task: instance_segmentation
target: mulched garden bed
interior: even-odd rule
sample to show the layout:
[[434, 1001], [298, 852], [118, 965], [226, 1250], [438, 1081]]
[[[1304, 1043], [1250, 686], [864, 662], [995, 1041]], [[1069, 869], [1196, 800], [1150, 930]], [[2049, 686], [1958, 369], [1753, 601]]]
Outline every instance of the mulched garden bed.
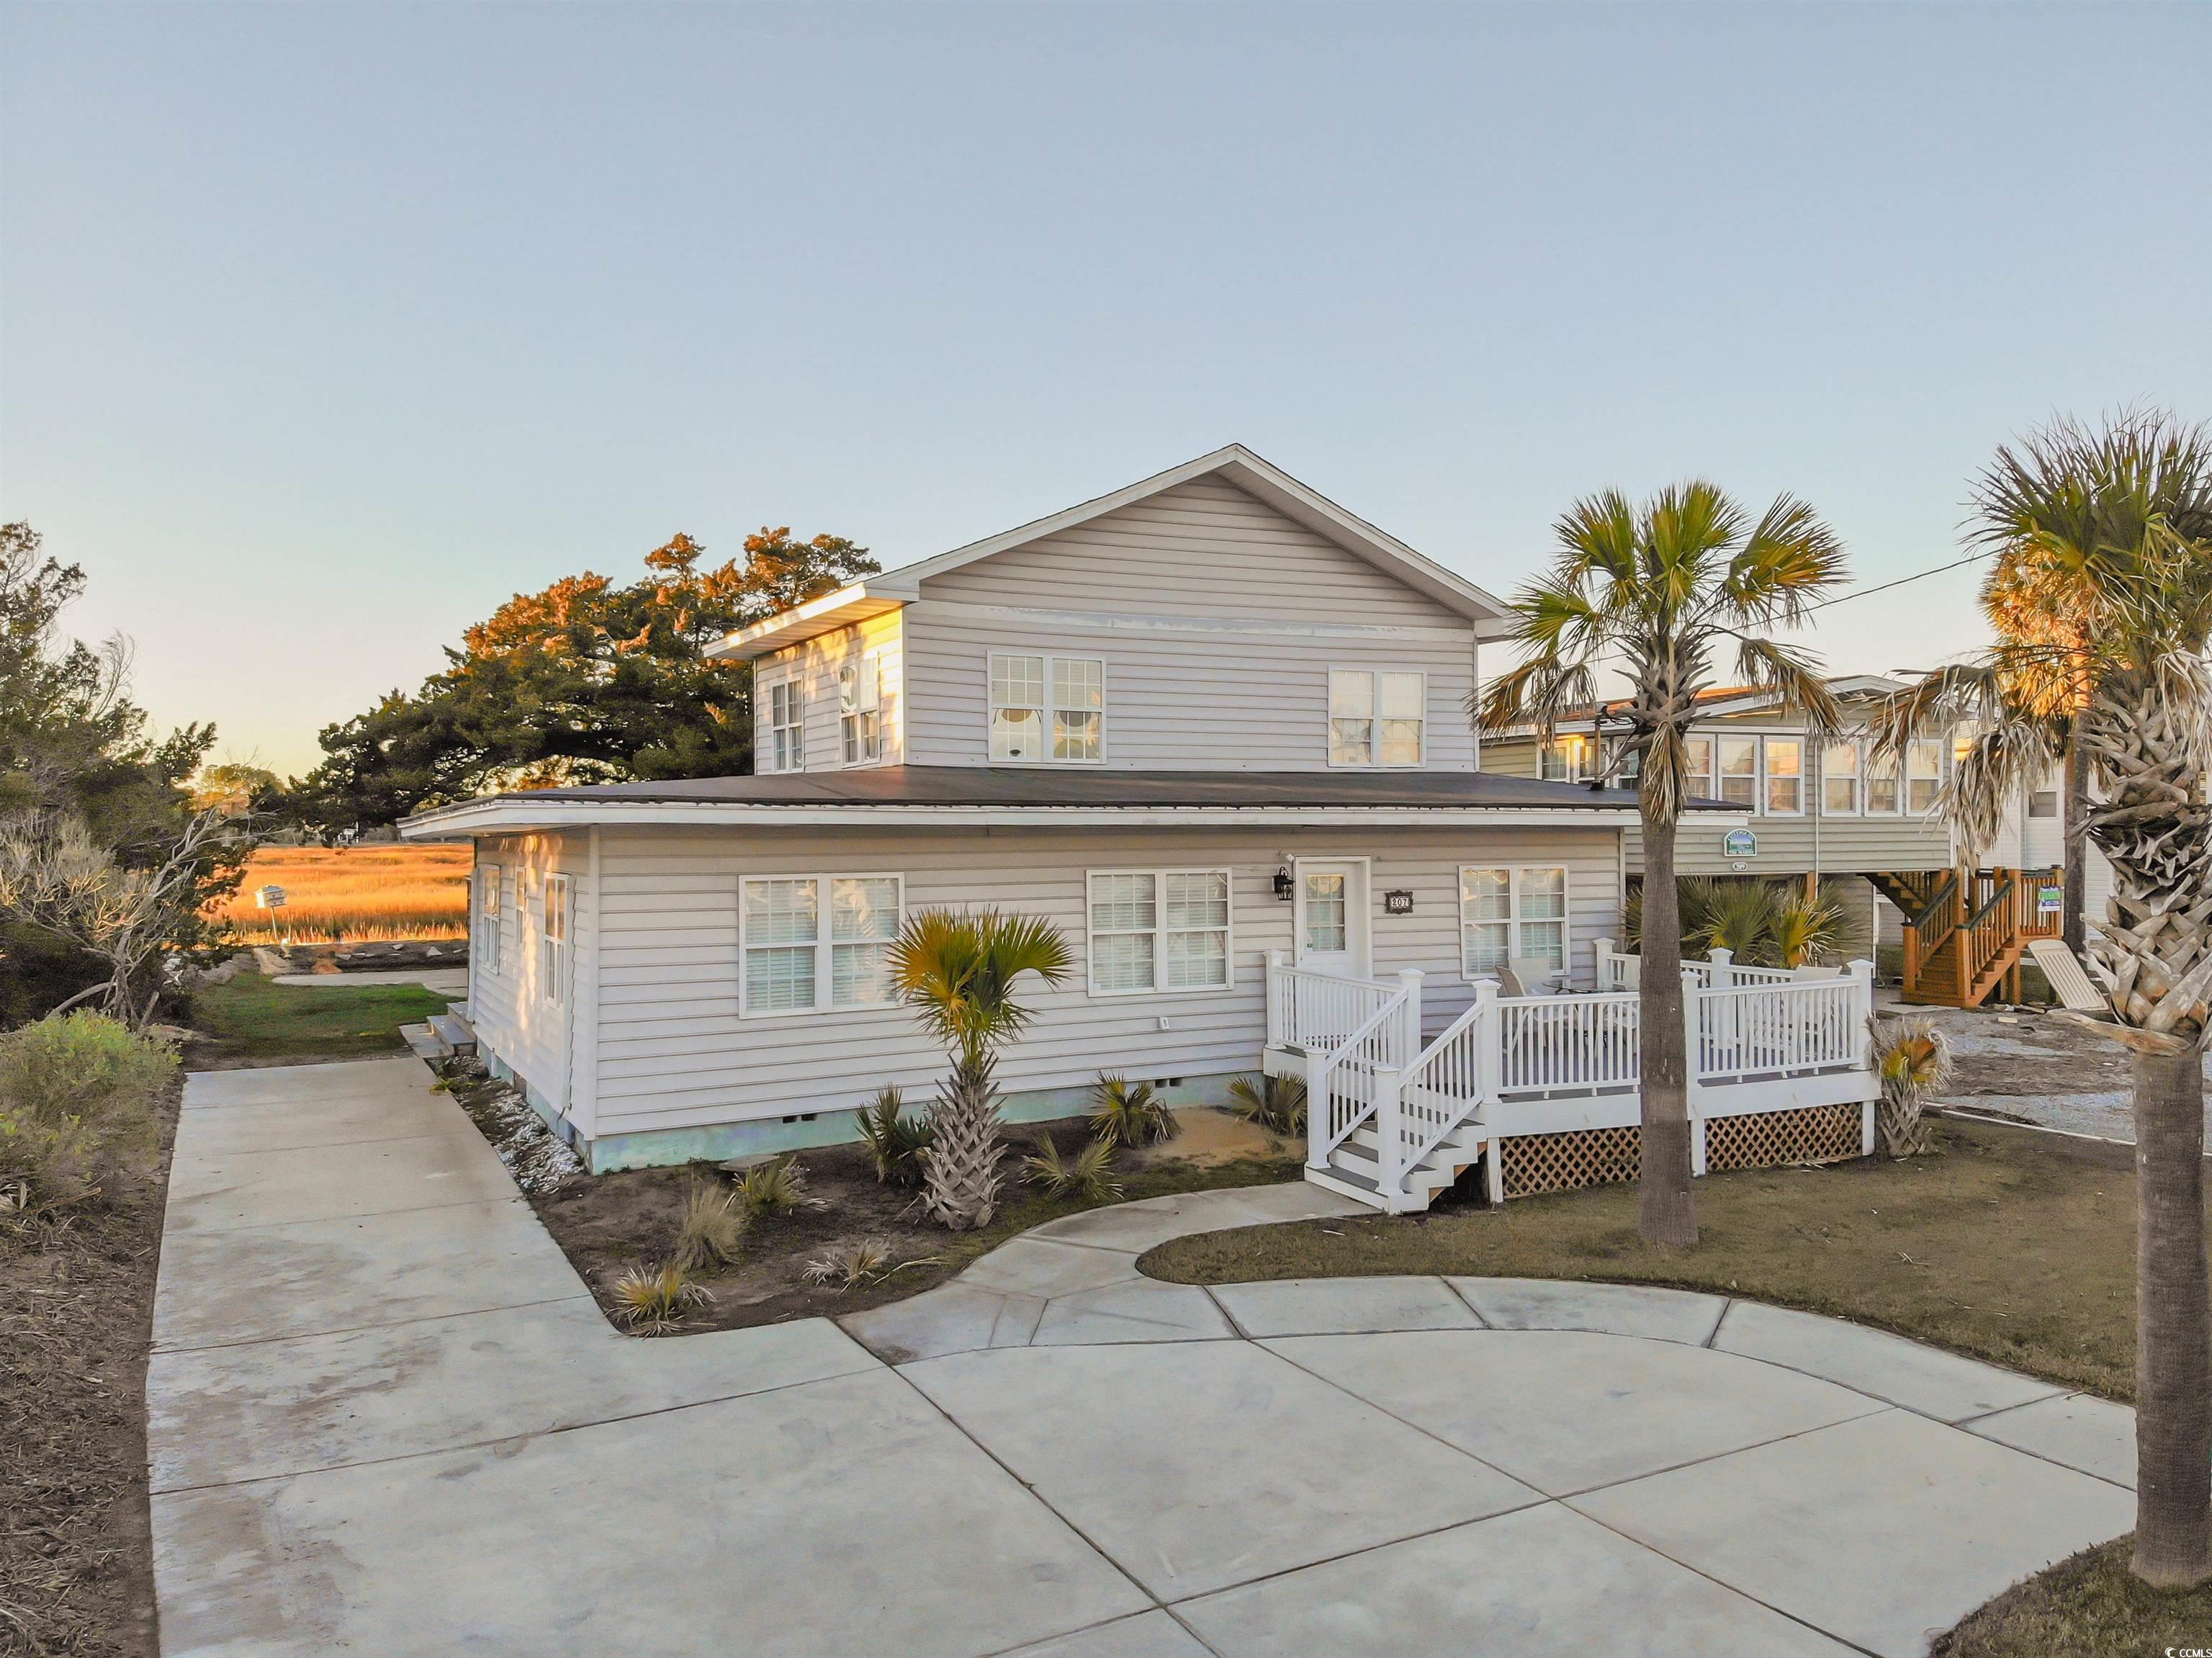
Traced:
[[[1046, 1197], [1023, 1183], [1019, 1163], [1047, 1134], [1065, 1155], [1078, 1151], [1091, 1137], [1088, 1123], [1081, 1118], [1008, 1126], [1007, 1174], [999, 1214], [986, 1229], [954, 1234], [928, 1220], [914, 1190], [880, 1183], [865, 1149], [854, 1143], [793, 1153], [804, 1173], [805, 1204], [790, 1214], [755, 1216], [736, 1266], [690, 1275], [713, 1299], [688, 1315], [678, 1334], [750, 1326], [817, 1316], [837, 1316], [902, 1299], [943, 1283], [1001, 1241], [1048, 1220], [1101, 1205], [1097, 1202]], [[497, 1084], [458, 1082], [450, 1089], [507, 1162], [541, 1220], [612, 1320], [614, 1282], [631, 1268], [656, 1267], [668, 1259], [694, 1183], [727, 1183], [730, 1177], [712, 1162], [585, 1175], [530, 1111]], [[1115, 1159], [1121, 1202], [1181, 1192], [1279, 1182], [1301, 1177], [1303, 1147], [1224, 1123], [1221, 1113], [1185, 1112], [1188, 1136]], [[902, 1268], [852, 1289], [809, 1283], [805, 1267], [828, 1252], [871, 1240], [884, 1240]], [[1204, 1159], [1176, 1155], [1180, 1147], [1201, 1142]]]
[[157, 1650], [146, 1471], [144, 1384], [169, 1161], [182, 1086], [180, 1079], [163, 1104], [158, 1168], [113, 1205], [24, 1221], [0, 1215], [0, 1654], [153, 1655]]

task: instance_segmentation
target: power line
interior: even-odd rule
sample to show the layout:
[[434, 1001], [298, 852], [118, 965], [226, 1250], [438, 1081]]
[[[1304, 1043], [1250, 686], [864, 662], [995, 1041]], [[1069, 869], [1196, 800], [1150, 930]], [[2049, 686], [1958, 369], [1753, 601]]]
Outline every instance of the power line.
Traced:
[[1978, 562], [1990, 556], [1987, 552], [1870, 588], [1859, 588], [1805, 607], [1806, 613], [1904, 585]]

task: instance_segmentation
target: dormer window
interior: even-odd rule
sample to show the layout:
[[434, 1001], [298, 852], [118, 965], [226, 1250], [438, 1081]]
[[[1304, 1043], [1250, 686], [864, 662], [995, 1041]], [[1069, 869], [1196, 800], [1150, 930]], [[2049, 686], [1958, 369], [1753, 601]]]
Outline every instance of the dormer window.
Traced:
[[1418, 767], [1424, 763], [1425, 726], [1425, 674], [1414, 672], [1334, 669], [1329, 674], [1329, 765], [1339, 766]]
[[992, 653], [990, 656], [990, 758], [994, 762], [1096, 764], [1103, 759], [1103, 659], [1039, 654]]

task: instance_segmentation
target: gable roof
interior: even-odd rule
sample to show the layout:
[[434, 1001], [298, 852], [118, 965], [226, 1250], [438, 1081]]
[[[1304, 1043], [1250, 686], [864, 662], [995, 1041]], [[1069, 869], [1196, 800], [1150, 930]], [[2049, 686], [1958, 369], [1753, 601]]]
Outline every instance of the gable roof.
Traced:
[[872, 576], [732, 633], [706, 652], [710, 657], [750, 660], [919, 600], [922, 582], [1067, 530], [1200, 478], [1218, 476], [1287, 517], [1472, 622], [1476, 637], [1498, 637], [1511, 626], [1505, 602], [1328, 499], [1242, 445], [1234, 443], [1064, 511], [911, 564]]

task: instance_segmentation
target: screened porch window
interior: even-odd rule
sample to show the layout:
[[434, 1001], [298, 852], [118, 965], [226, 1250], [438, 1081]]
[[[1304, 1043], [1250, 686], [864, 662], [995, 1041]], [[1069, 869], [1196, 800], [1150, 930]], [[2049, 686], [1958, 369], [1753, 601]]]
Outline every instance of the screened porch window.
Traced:
[[1230, 984], [1230, 876], [1226, 870], [1093, 872], [1088, 877], [1091, 992], [1102, 995], [1216, 990]]
[[889, 1005], [896, 997], [890, 978], [890, 949], [898, 936], [902, 915], [902, 881], [897, 875], [751, 877], [744, 881], [742, 897], [743, 1012], [754, 1015]]

